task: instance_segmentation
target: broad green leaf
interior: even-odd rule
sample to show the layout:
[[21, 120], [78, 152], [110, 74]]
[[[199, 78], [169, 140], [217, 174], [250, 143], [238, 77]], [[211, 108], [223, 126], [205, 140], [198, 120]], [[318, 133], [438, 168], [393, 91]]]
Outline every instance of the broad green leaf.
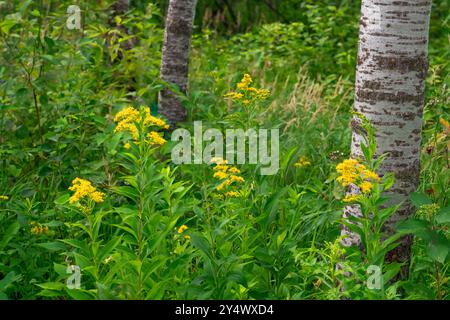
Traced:
[[10, 225], [3, 236], [3, 237], [0, 243], [0, 249], [5, 248], [8, 244], [10, 241], [19, 230], [20, 228], [20, 224], [16, 221]]
[[419, 208], [423, 205], [430, 204], [432, 204], [432, 202], [429, 198], [429, 197], [422, 193], [418, 192], [415, 192], [410, 195], [411, 202], [418, 208]]

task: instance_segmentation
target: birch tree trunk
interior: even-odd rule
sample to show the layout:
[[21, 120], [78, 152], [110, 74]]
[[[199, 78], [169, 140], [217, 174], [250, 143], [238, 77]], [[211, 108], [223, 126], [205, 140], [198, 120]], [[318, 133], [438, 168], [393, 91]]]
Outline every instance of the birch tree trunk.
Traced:
[[[419, 164], [425, 80], [428, 68], [428, 40], [431, 0], [411, 0], [405, 1], [383, 0], [362, 0], [360, 26], [358, 59], [356, 79], [355, 111], [362, 113], [368, 118], [376, 130], [376, 138], [378, 146], [377, 154], [389, 153], [389, 155], [381, 168], [381, 173], [393, 172], [397, 181], [389, 193], [391, 204], [405, 201], [405, 203], [389, 222], [385, 230], [392, 233], [394, 224], [413, 213], [413, 209], [408, 199], [410, 194], [416, 190], [419, 180]], [[386, 257], [386, 261], [409, 261], [412, 238], [407, 237], [402, 240], [401, 245]], [[360, 146], [362, 139], [358, 130], [358, 121], [356, 117], [352, 123], [353, 130], [352, 143], [352, 158], [363, 157]], [[359, 243], [358, 236], [353, 234], [349, 237], [347, 245]], [[345, 215], [358, 215], [356, 208], [347, 208]]]
[[[163, 81], [174, 84], [179, 87], [181, 92], [186, 93], [188, 84], [188, 70], [189, 54], [196, 4], [197, 0], [170, 0], [166, 20], [165, 33], [160, 76]], [[166, 88], [159, 93], [159, 112], [166, 117], [173, 127], [177, 122], [186, 120], [186, 111], [181, 102], [172, 91]]]

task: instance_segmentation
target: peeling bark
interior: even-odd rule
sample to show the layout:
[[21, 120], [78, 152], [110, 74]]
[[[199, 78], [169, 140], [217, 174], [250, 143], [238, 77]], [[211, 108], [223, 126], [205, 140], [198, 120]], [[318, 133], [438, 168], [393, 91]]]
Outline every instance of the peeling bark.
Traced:
[[[355, 110], [365, 115], [376, 129], [377, 154], [389, 153], [381, 168], [381, 174], [393, 172], [397, 181], [387, 195], [391, 197], [390, 204], [405, 203], [387, 224], [386, 231], [391, 234], [395, 224], [413, 213], [413, 209], [407, 197], [418, 188], [420, 166], [419, 162], [425, 81], [428, 67], [428, 37], [431, 1], [417, 0], [402, 1], [382, 0], [362, 0], [359, 40], [358, 62], [356, 76]], [[408, 236], [403, 239], [399, 247], [387, 255], [387, 261], [409, 261], [412, 238]], [[364, 140], [353, 124], [352, 157], [359, 158], [363, 156], [360, 145]], [[343, 217], [360, 214], [355, 208], [347, 207]], [[359, 237], [353, 234], [347, 241], [346, 245], [359, 244]], [[352, 123], [357, 123], [356, 117]], [[347, 229], [342, 233], [348, 233]]]
[[[160, 74], [163, 81], [174, 84], [179, 88], [181, 92], [186, 93], [188, 85], [188, 66], [189, 54], [196, 4], [197, 0], [170, 0], [167, 14], [161, 68]], [[177, 122], [184, 121], [187, 115], [185, 109], [180, 101], [173, 92], [166, 88], [159, 93], [159, 112], [167, 118], [172, 126], [175, 126]]]

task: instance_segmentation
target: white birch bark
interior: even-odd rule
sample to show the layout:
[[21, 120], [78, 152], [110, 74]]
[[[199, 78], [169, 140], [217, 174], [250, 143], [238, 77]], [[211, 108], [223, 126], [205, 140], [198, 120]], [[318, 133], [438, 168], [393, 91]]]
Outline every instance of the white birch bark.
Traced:
[[[391, 232], [395, 223], [411, 214], [413, 210], [408, 200], [410, 194], [417, 189], [419, 178], [419, 164], [425, 80], [428, 67], [428, 41], [431, 0], [412, 0], [404, 1], [382, 0], [362, 0], [360, 24], [359, 45], [354, 107], [356, 111], [365, 115], [376, 129], [377, 154], [389, 153], [380, 173], [393, 172], [397, 181], [388, 194], [392, 199], [392, 203], [406, 202], [388, 224], [387, 231]], [[409, 261], [411, 238], [406, 236], [399, 248], [390, 253], [386, 259], [390, 261]], [[352, 158], [362, 158], [361, 146], [362, 138], [356, 129], [359, 121], [355, 118], [352, 122], [353, 131], [352, 142]], [[353, 234], [348, 240], [347, 245], [359, 243], [358, 236]], [[348, 207], [344, 215], [359, 215], [356, 209]]]
[[[174, 84], [178, 86], [181, 92], [186, 93], [188, 85], [188, 65], [191, 40], [195, 11], [197, 0], [170, 0], [166, 20], [165, 33], [160, 74], [161, 79], [166, 82]], [[179, 100], [169, 89], [163, 89], [159, 95], [159, 112], [166, 117], [173, 126], [177, 123], [186, 119], [186, 113], [185, 109]]]

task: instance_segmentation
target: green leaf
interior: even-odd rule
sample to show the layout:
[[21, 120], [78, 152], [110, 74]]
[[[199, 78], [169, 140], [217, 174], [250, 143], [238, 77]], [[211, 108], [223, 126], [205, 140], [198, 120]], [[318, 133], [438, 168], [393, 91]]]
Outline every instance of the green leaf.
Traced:
[[194, 247], [196, 247], [206, 254], [211, 259], [212, 259], [212, 255], [209, 243], [205, 237], [195, 234], [192, 234], [191, 237], [191, 241]]
[[69, 194], [65, 194], [61, 196], [57, 198], [54, 202], [56, 205], [62, 205], [66, 204], [69, 200], [70, 196]]
[[0, 279], [0, 292], [3, 291], [5, 291], [11, 284], [20, 279], [20, 276], [16, 276], [15, 272], [14, 271], [10, 271], [1, 281]]
[[424, 220], [414, 219], [410, 219], [400, 223], [397, 227], [397, 231], [403, 234], [414, 234], [418, 236], [423, 239], [428, 237], [428, 231], [430, 230], [430, 226], [428, 222]]
[[42, 288], [48, 290], [61, 290], [65, 288], [67, 286], [63, 283], [59, 282], [45, 282], [47, 283], [37, 284], [37, 285]]
[[277, 236], [277, 246], [279, 247], [283, 242], [286, 237], [287, 233], [287, 230], [284, 230], [281, 234]]
[[19, 230], [20, 229], [20, 225], [17, 221], [9, 225], [9, 226], [4, 235], [0, 243], [0, 249], [5, 248], [8, 244], [10, 241]]
[[432, 204], [432, 201], [424, 194], [419, 192], [415, 192], [410, 195], [411, 202], [418, 208], [419, 208], [424, 205], [428, 204]]
[[435, 217], [435, 221], [439, 224], [443, 224], [450, 223], [450, 207], [448, 207], [440, 209]]
[[131, 199], [134, 200], [139, 198], [139, 194], [137, 190], [131, 187], [125, 186], [116, 186], [111, 188], [112, 191], [118, 194]]
[[449, 247], [448, 244], [443, 243], [441, 241], [434, 243], [430, 242], [427, 247], [427, 254], [434, 260], [440, 263], [444, 263], [449, 251]]
[[65, 245], [60, 242], [48, 242], [44, 243], [38, 243], [35, 245], [46, 249], [52, 252], [54, 252], [67, 249], [66, 248]]
[[67, 287], [66, 291], [70, 297], [76, 300], [94, 300], [96, 296], [95, 293], [89, 291], [76, 289], [68, 289]]
[[120, 242], [121, 242], [122, 238], [120, 237], [115, 237], [112, 239], [104, 246], [99, 250], [97, 257], [98, 260], [101, 261], [106, 258], [106, 256], [111, 254], [111, 253]]

